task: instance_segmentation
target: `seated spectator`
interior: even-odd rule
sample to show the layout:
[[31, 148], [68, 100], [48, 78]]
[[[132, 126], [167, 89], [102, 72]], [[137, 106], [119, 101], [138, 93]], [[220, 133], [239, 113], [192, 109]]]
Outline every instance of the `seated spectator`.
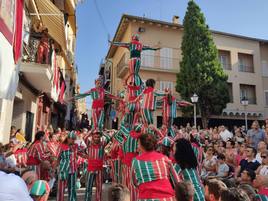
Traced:
[[248, 146], [246, 150], [246, 154], [247, 158], [246, 159], [242, 159], [240, 162], [239, 166], [237, 167], [235, 176], [237, 177], [241, 177], [240, 176], [243, 170], [248, 169], [252, 169], [250, 170], [256, 171], [257, 169], [260, 165], [260, 163], [255, 159], [257, 151], [256, 150], [254, 147]]
[[265, 142], [264, 141], [260, 141], [258, 144], [258, 151], [256, 155], [256, 159], [261, 165], [262, 161], [261, 154], [265, 151], [267, 150], [267, 146]]
[[226, 165], [225, 158], [224, 154], [220, 153], [219, 155], [218, 153], [217, 160], [218, 158], [217, 165], [217, 173], [216, 177], [227, 177], [229, 173], [229, 167], [227, 164]]
[[220, 133], [219, 134], [222, 140], [226, 142], [228, 139], [232, 139], [233, 137], [233, 135], [230, 131], [229, 132], [223, 124], [220, 128], [219, 132], [220, 130]]
[[243, 190], [235, 188], [232, 188], [224, 190], [221, 192], [220, 198], [220, 201], [250, 201], [249, 197], [248, 196]]
[[236, 128], [235, 131], [235, 137], [234, 138], [236, 142], [243, 143], [245, 142], [245, 139], [242, 133], [240, 128]]
[[242, 184], [237, 187], [242, 190], [247, 194], [251, 201], [255, 201], [255, 199], [257, 195], [257, 193], [256, 193], [254, 188], [250, 185], [246, 184]]
[[241, 160], [246, 158], [246, 150], [245, 152], [246, 148], [246, 144], [244, 143], [239, 143], [238, 141], [237, 145], [237, 149], [236, 162], [236, 166], [238, 166], [240, 164]]
[[21, 175], [22, 178], [25, 182], [29, 191], [30, 191], [30, 190], [32, 187], [34, 183], [34, 182], [38, 180], [38, 176], [37, 176], [36, 172], [29, 170], [25, 170], [27, 171], [24, 171]]
[[117, 184], [112, 186], [108, 189], [108, 201], [130, 201], [130, 193], [128, 189], [122, 185], [121, 184]]
[[29, 194], [27, 187], [24, 181], [18, 176], [12, 173], [8, 174], [0, 170], [0, 187], [1, 185], [0, 192], [0, 200], [2, 201], [6, 201], [10, 200], [15, 201], [32, 201], [32, 199]]
[[253, 185], [257, 190], [258, 188], [258, 193], [259, 195], [268, 196], [268, 176], [257, 175], [255, 180], [253, 181]]
[[193, 201], [194, 195], [194, 189], [192, 183], [188, 181], [184, 181], [179, 183], [175, 186], [175, 190], [176, 198], [178, 201], [184, 200], [185, 201]]
[[205, 158], [203, 162], [201, 174], [201, 176], [203, 179], [207, 177], [208, 176], [215, 176], [216, 174], [216, 157], [213, 155], [214, 151], [212, 146], [209, 146], [206, 152], [206, 154]]
[[225, 190], [226, 188], [227, 190], [227, 186], [221, 181], [217, 179], [208, 179], [210, 180], [206, 180], [205, 185], [205, 195], [206, 201], [217, 201], [219, 200], [221, 191]]
[[242, 171], [240, 179], [240, 184], [247, 184], [252, 185], [253, 180], [255, 179], [256, 175], [254, 171], [250, 169], [246, 169]]
[[236, 159], [237, 152], [234, 146], [235, 146], [235, 142], [233, 140], [229, 139], [228, 141], [227, 139], [225, 153], [226, 160], [226, 164], [227, 162], [228, 166], [234, 168], [236, 166], [236, 162], [235, 157]]
[[260, 157], [262, 158], [262, 163], [258, 168], [256, 171], [256, 174], [259, 175], [264, 175], [262, 176], [268, 175], [268, 150], [266, 150], [263, 152], [262, 153]]

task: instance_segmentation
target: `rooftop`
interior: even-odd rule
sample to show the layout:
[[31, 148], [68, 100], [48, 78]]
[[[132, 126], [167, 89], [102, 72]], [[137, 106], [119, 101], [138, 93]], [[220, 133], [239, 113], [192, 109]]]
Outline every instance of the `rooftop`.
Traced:
[[[183, 25], [170, 22], [163, 21], [149, 18], [136, 16], [125, 14], [123, 14], [120, 21], [115, 34], [113, 41], [121, 41], [121, 40], [126, 29], [130, 21], [135, 22], [140, 22], [145, 23], [145, 22], [153, 24], [157, 24], [162, 25], [173, 28], [174, 29], [183, 29]], [[239, 38], [242, 39], [257, 41], [263, 43], [268, 43], [268, 40], [251, 37], [244, 36], [235, 34], [218, 31], [215, 30], [211, 30], [212, 33], [222, 35]], [[116, 48], [115, 46], [110, 46], [110, 47], [106, 56], [106, 58], [111, 58], [115, 52]]]

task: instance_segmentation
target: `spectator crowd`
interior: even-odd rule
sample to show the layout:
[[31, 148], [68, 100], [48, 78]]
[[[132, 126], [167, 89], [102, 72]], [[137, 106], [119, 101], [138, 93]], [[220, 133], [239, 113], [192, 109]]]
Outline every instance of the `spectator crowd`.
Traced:
[[193, 201], [241, 201], [257, 201], [268, 200], [268, 122], [261, 128], [258, 121], [254, 121], [248, 131], [243, 127], [235, 127], [229, 131], [224, 125], [208, 129], [198, 129], [189, 125], [180, 127], [172, 126], [175, 133], [172, 138], [166, 127], [157, 128], [151, 124], [146, 128], [140, 124], [135, 125], [133, 129], [107, 130], [102, 131], [85, 129], [72, 131], [48, 128], [43, 131], [38, 131], [33, 142], [26, 142], [23, 131], [12, 126], [10, 133], [10, 141], [7, 145], [0, 144], [0, 200], [18, 200], [22, 201], [35, 200], [47, 201], [49, 197], [56, 197], [58, 201], [63, 201], [65, 191], [67, 187], [69, 200], [77, 200], [76, 190], [82, 186], [86, 186], [85, 200], [92, 200], [92, 188], [96, 185], [96, 201], [102, 200], [102, 183], [108, 181], [112, 183], [110, 200], [119, 200], [144, 201], [149, 200], [160, 201], [164, 200]]

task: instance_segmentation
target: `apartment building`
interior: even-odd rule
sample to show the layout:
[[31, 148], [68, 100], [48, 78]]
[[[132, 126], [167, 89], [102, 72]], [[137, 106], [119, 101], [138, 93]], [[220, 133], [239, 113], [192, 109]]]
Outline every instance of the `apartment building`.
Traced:
[[[229, 91], [231, 99], [227, 106], [223, 111], [222, 115], [211, 115], [209, 124], [224, 122], [223, 123], [243, 124], [246, 112], [249, 120], [262, 120], [268, 118], [268, 40], [252, 38], [216, 31], [212, 31], [213, 38], [218, 50], [219, 56], [219, 60], [224, 70], [228, 75]], [[140, 35], [140, 39], [143, 44], [155, 47], [161, 47], [160, 51], [143, 51], [140, 73], [142, 80], [152, 78], [156, 80], [156, 87], [162, 91], [166, 88], [170, 88], [179, 100], [181, 96], [175, 91], [176, 79], [176, 75], [180, 69], [180, 62], [182, 59], [181, 50], [181, 46], [183, 34], [183, 26], [180, 24], [178, 16], [174, 16], [171, 22], [166, 22], [147, 18], [128, 15], [123, 15], [117, 28], [113, 41], [126, 42], [130, 42], [132, 34], [137, 33]], [[112, 93], [117, 94], [122, 88], [122, 81], [128, 77], [128, 65], [129, 53], [127, 49], [121, 47], [111, 46], [108, 51], [106, 58], [112, 61], [111, 76], [111, 89]], [[161, 123], [161, 108], [155, 112], [155, 122]], [[249, 104], [244, 107], [240, 102], [243, 97], [247, 97]], [[183, 121], [182, 114], [178, 109], [178, 124]]]
[[75, 11], [78, 0], [25, 0], [23, 6], [24, 10], [23, 23], [23, 35], [22, 39], [23, 51], [21, 60], [19, 64], [19, 80], [15, 97], [11, 102], [10, 107], [4, 108], [5, 118], [6, 121], [0, 126], [0, 130], [5, 134], [0, 141], [6, 143], [9, 139], [9, 130], [11, 125], [17, 126], [15, 127], [24, 131], [26, 139], [32, 141], [34, 135], [37, 130], [43, 130], [50, 126], [54, 128], [61, 127], [72, 127], [74, 115], [75, 104], [71, 102], [66, 102], [63, 100], [68, 100], [75, 92], [77, 73], [75, 66], [75, 56], [74, 56], [76, 37], [76, 15]]

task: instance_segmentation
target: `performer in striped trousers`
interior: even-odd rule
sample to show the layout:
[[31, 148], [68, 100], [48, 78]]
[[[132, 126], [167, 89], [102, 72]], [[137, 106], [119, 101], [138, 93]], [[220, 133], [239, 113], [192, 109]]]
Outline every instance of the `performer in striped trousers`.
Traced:
[[38, 176], [39, 180], [41, 177], [41, 164], [43, 164], [47, 165], [48, 163], [49, 156], [46, 153], [46, 152], [43, 140], [45, 135], [45, 132], [41, 131], [38, 131], [35, 136], [35, 140], [28, 150], [27, 154], [28, 156], [27, 162], [27, 166], [31, 169], [35, 171]]
[[91, 201], [92, 199], [92, 193], [93, 183], [96, 179], [96, 197], [95, 201], [101, 201], [102, 188], [103, 178], [103, 171], [104, 149], [107, 144], [108, 144], [111, 139], [111, 138], [108, 134], [104, 134], [101, 137], [102, 133], [100, 131], [94, 130], [91, 138], [87, 136], [85, 139], [85, 143], [87, 144], [87, 156], [88, 160], [87, 177], [85, 201]]
[[137, 194], [136, 190], [131, 182], [131, 165], [133, 158], [135, 158], [138, 154], [138, 146], [137, 139], [141, 132], [142, 126], [143, 125], [138, 123], [134, 125], [134, 129], [130, 131], [130, 128], [123, 125], [121, 125], [120, 129], [114, 136], [117, 141], [121, 144], [122, 144], [123, 155], [122, 164], [122, 184], [128, 188], [130, 192], [131, 200], [131, 201], [135, 201], [136, 199], [136, 194]]
[[139, 36], [138, 34], [134, 34], [130, 43], [118, 42], [110, 42], [112, 45], [126, 48], [130, 51], [129, 68], [129, 73], [131, 77], [131, 82], [134, 83], [135, 86], [140, 86], [141, 84], [141, 80], [138, 73], [139, 73], [140, 68], [141, 64], [141, 52], [145, 50], [151, 50], [155, 51], [161, 49], [159, 48], [153, 48], [148, 46], [144, 46], [139, 40]]
[[120, 154], [122, 147], [121, 149], [121, 145], [113, 137], [113, 142], [112, 147], [110, 152], [111, 158], [110, 160], [111, 170], [112, 181], [115, 183], [121, 183], [121, 169], [122, 171], [121, 164]]
[[198, 174], [197, 169], [198, 164], [197, 159], [193, 150], [191, 143], [187, 140], [182, 138], [178, 140], [177, 139], [176, 146], [175, 159], [179, 166], [180, 167], [176, 170], [180, 171], [178, 173], [181, 179], [187, 181], [191, 182], [193, 186], [195, 191], [194, 196], [194, 201], [205, 201], [204, 190], [204, 189]]
[[141, 108], [141, 112], [144, 123], [147, 125], [153, 124], [153, 112], [156, 108], [156, 97], [161, 96], [165, 96], [165, 93], [159, 92], [154, 89], [155, 84], [155, 80], [153, 79], [148, 79], [146, 82], [146, 87], [142, 94], [135, 100], [137, 101], [142, 100]]
[[105, 96], [107, 96], [111, 98], [118, 99], [118, 98], [110, 94], [109, 92], [105, 91], [103, 87], [102, 86], [102, 80], [103, 79], [99, 78], [95, 80], [95, 83], [96, 87], [91, 89], [83, 94], [80, 94], [74, 97], [76, 99], [80, 99], [90, 95], [93, 100], [92, 105], [92, 114], [93, 128], [96, 129], [102, 130], [104, 125], [104, 100]]
[[68, 136], [65, 140], [60, 146], [59, 163], [59, 175], [58, 186], [57, 201], [64, 201], [64, 191], [67, 184], [68, 190], [68, 201], [77, 201], [76, 188], [77, 166], [77, 162], [78, 146], [79, 145], [75, 144], [76, 135], [73, 131], [68, 134]]
[[175, 201], [175, 195], [173, 187], [178, 182], [175, 170], [174, 169], [172, 163], [167, 156], [164, 155], [155, 151], [157, 144], [157, 140], [155, 136], [151, 134], [146, 133], [139, 136], [139, 149], [141, 152], [141, 154], [132, 160], [132, 180], [133, 184], [137, 187], [138, 191], [138, 201]]

